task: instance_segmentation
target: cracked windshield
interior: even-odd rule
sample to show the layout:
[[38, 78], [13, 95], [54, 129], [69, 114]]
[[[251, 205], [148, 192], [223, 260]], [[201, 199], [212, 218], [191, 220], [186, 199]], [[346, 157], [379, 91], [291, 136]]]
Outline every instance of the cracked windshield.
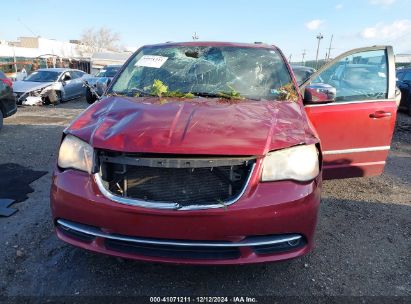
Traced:
[[131, 60], [108, 94], [135, 96], [150, 96], [192, 98], [196, 96], [225, 98], [229, 99], [278, 100], [284, 99], [293, 100], [297, 98], [296, 90], [292, 84], [289, 72], [281, 56], [275, 51], [271, 49], [259, 48], [207, 47], [161, 47], [145, 47]]

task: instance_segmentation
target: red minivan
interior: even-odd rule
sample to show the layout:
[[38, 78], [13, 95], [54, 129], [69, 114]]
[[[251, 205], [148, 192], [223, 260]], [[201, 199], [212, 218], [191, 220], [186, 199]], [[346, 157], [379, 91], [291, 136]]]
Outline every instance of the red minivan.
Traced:
[[390, 144], [396, 117], [394, 56], [391, 46], [378, 46], [353, 50], [338, 57], [324, 66], [298, 87], [290, 67], [279, 49], [271, 45], [210, 42], [188, 42], [143, 46], [126, 62], [112, 82], [102, 99], [85, 110], [64, 132], [51, 187], [51, 208], [58, 238], [84, 249], [120, 257], [149, 261], [194, 264], [241, 264], [284, 260], [300, 256], [312, 250], [320, 200], [322, 179], [378, 175], [383, 171]]

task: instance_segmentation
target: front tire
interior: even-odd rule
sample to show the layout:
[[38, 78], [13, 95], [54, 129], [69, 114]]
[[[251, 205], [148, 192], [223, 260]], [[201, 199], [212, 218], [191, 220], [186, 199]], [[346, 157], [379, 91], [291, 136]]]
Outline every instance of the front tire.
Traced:
[[93, 104], [97, 99], [92, 92], [88, 89], [87, 88], [86, 95], [86, 100], [88, 104]]
[[43, 99], [44, 101], [42, 102], [46, 105], [50, 105], [48, 104], [54, 105], [58, 105], [61, 101], [61, 92], [59, 91], [51, 90], [47, 92], [47, 94]]

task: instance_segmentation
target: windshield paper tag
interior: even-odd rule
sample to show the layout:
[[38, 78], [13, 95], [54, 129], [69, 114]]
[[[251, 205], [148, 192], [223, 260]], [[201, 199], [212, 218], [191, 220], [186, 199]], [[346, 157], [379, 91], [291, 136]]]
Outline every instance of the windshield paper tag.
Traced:
[[139, 59], [135, 65], [135, 66], [146, 67], [159, 68], [167, 61], [168, 57], [159, 56], [151, 55], [144, 55]]

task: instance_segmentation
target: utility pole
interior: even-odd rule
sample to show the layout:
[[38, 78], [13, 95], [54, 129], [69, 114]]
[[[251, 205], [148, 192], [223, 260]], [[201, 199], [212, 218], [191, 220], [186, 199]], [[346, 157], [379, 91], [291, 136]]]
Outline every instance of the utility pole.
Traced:
[[319, 50], [321, 38], [322, 39], [324, 38], [322, 34], [320, 33], [315, 37], [318, 39], [318, 42], [316, 56], [316, 67], [318, 70], [318, 60]]
[[13, 55], [14, 65], [15, 73], [17, 73], [17, 64], [15, 50], [15, 45], [13, 45]]
[[329, 46], [327, 56], [326, 60], [327, 58], [327, 62], [330, 58], [330, 54], [332, 47], [331, 47], [332, 45], [333, 35], [332, 33]]
[[306, 49], [304, 49], [302, 53], [302, 59], [301, 63], [304, 67], [305, 65], [304, 59], [306, 54]]
[[289, 63], [291, 63], [292, 54], [290, 54], [288, 60]]

